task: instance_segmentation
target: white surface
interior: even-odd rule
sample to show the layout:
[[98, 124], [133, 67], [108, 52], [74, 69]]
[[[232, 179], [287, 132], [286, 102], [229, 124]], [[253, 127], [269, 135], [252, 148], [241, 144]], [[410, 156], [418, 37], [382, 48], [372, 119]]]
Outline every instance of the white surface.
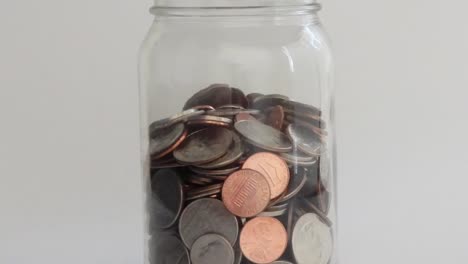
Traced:
[[[139, 44], [152, 18], [146, 11], [151, 1], [73, 1], [44, 0], [40, 1], [3, 1], [0, 5], [0, 183], [0, 264], [46, 263], [51, 264], [142, 264], [142, 211], [137, 155], [138, 151], [136, 54]], [[466, 263], [468, 259], [468, 210], [467, 199], [468, 143], [467, 98], [468, 40], [466, 10], [468, 6], [464, 1], [368, 0], [349, 1], [327, 0], [322, 16], [335, 45], [337, 66], [337, 115], [339, 139], [340, 256], [342, 264], [447, 263]]]

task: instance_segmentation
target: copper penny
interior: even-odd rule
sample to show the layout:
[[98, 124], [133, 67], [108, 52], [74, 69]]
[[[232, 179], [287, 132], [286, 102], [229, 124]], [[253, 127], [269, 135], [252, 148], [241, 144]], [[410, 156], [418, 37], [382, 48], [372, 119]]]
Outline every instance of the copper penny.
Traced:
[[267, 206], [270, 200], [270, 190], [268, 182], [263, 175], [256, 171], [247, 169], [243, 169], [233, 173], [228, 177], [224, 183], [222, 191], [222, 199], [227, 209], [232, 213], [240, 217], [252, 217], [263, 211]]
[[260, 172], [267, 180], [270, 187], [271, 193], [271, 199], [277, 198], [279, 196], [287, 189], [290, 177], [290, 174], [288, 166], [285, 161], [278, 156], [272, 153], [266, 152], [259, 152], [249, 157], [243, 165], [243, 169], [251, 169]]
[[271, 217], [256, 217], [245, 224], [240, 235], [240, 247], [245, 257], [254, 263], [263, 264], [271, 263], [281, 257], [287, 246], [287, 241], [288, 239], [286, 229], [280, 221]]

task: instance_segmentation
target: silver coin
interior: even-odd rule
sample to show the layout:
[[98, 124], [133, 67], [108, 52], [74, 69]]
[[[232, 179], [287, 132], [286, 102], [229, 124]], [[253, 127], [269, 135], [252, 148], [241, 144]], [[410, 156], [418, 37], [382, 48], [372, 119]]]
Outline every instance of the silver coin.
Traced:
[[192, 117], [205, 113], [205, 110], [189, 109], [170, 117], [155, 121], [149, 127], [149, 132], [151, 137], [153, 137], [156, 132], [157, 134], [157, 130], [160, 129], [169, 127], [177, 123], [185, 121]]
[[298, 264], [327, 264], [331, 257], [333, 248], [332, 234], [330, 228], [322, 222], [316, 214], [308, 213], [300, 217], [296, 223], [293, 231], [292, 244], [293, 253]]
[[311, 131], [305, 127], [297, 125], [291, 124], [287, 127], [287, 133], [289, 137], [290, 137], [300, 150], [307, 154], [315, 156], [320, 156], [321, 152], [322, 142], [320, 138]]
[[176, 171], [169, 169], [161, 169], [152, 175], [151, 180], [151, 185], [152, 193], [150, 201], [150, 205], [152, 220], [152, 224], [157, 228], [169, 228], [175, 224], [182, 210], [184, 198], [183, 188], [180, 175]]
[[213, 169], [211, 170], [194, 167], [190, 167], [190, 170], [198, 174], [201, 174], [207, 176], [207, 177], [212, 176], [221, 176], [228, 175], [240, 169], [239, 165], [234, 167], [218, 169]]
[[225, 167], [235, 162], [241, 158], [244, 153], [244, 148], [241, 140], [237, 134], [233, 133], [232, 132], [233, 138], [233, 140], [231, 145], [226, 154], [220, 158], [211, 162], [204, 164], [198, 165], [196, 166], [205, 169], [215, 169]]
[[163, 153], [169, 150], [169, 152], [172, 145], [177, 144], [178, 140], [182, 137], [187, 133], [185, 127], [184, 123], [180, 123], [165, 128], [159, 129], [154, 130], [150, 142], [149, 152], [151, 156], [158, 156], [167, 154], [169, 153]]
[[175, 235], [171, 234], [160, 233], [156, 236], [153, 236], [150, 240], [150, 248], [149, 253], [150, 263], [155, 264], [190, 264], [189, 254], [188, 250], [184, 245]]
[[230, 117], [234, 116], [238, 114], [243, 114], [256, 115], [260, 114], [260, 111], [257, 109], [221, 109], [219, 108], [215, 110], [207, 112], [208, 115], [217, 116]]
[[208, 127], [208, 128], [195, 132], [187, 137], [183, 143], [173, 152], [175, 159], [184, 164], [201, 164], [210, 162], [219, 158], [225, 154], [232, 143], [233, 135], [230, 130], [220, 127]]
[[294, 101], [288, 100], [289, 101], [285, 101], [281, 104], [287, 109], [288, 109], [292, 110], [296, 112], [307, 112], [313, 115], [321, 116], [321, 114], [322, 114], [320, 109], [311, 105], [309, 105], [302, 103]]
[[288, 137], [278, 130], [255, 120], [243, 120], [235, 123], [235, 129], [251, 144], [259, 148], [270, 151], [275, 152], [288, 152], [292, 150], [292, 146], [291, 142]]
[[280, 155], [287, 163], [291, 165], [306, 166], [311, 166], [317, 163], [318, 159], [317, 157], [305, 155], [297, 151], [292, 151], [294, 152], [286, 153], [280, 153]]
[[193, 264], [234, 264], [235, 256], [234, 251], [232, 247], [228, 241], [223, 237], [217, 234], [207, 234], [198, 238], [193, 244], [190, 255]]
[[259, 109], [265, 109], [269, 107], [277, 105], [281, 105], [285, 102], [289, 100], [290, 99], [286, 96], [278, 94], [268, 94], [270, 95], [265, 95], [259, 96], [253, 99], [252, 104], [252, 108]]
[[190, 125], [216, 125], [220, 126], [229, 127], [232, 123], [232, 119], [226, 117], [222, 117], [213, 115], [203, 115], [199, 116], [196, 116], [192, 118], [188, 119], [187, 124]]
[[237, 239], [239, 231], [239, 225], [236, 217], [229, 212], [221, 201], [209, 198], [204, 198], [195, 201], [188, 205], [183, 212], [180, 218], [179, 225], [179, 229], [180, 235], [185, 245], [189, 248], [191, 248], [196, 239], [203, 235], [213, 233], [221, 235], [228, 240], [231, 245], [234, 245]]

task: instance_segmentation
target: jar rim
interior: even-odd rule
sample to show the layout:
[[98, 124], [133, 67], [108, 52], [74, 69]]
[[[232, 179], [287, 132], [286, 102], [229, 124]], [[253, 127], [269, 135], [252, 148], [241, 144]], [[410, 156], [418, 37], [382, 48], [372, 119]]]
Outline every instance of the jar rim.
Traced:
[[321, 6], [316, 0], [154, 0], [154, 5], [152, 9], [222, 9], [239, 9], [258, 8], [281, 7], [301, 7], [299, 6], [315, 7], [318, 11]]

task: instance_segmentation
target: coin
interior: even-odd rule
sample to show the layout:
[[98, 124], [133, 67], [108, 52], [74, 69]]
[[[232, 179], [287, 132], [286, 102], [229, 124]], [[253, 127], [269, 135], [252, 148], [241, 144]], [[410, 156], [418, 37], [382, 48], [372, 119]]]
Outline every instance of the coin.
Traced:
[[274, 152], [289, 152], [292, 148], [291, 142], [287, 136], [280, 131], [262, 123], [258, 121], [252, 120], [244, 120], [235, 123], [235, 128], [247, 141], [253, 145], [262, 149]]
[[220, 106], [231, 104], [239, 105], [243, 107], [247, 107], [247, 100], [243, 92], [239, 89], [230, 87], [226, 84], [213, 84], [203, 89], [194, 94], [186, 103], [183, 109], [185, 110], [198, 105], [209, 105], [217, 108]]
[[224, 116], [231, 117], [241, 113], [245, 114], [256, 115], [260, 114], [260, 111], [257, 109], [221, 109], [219, 108], [215, 110], [207, 112], [207, 114], [214, 116]]
[[259, 93], [251, 93], [247, 95], [246, 96], [248, 102], [248, 106], [251, 107], [253, 106], [253, 101], [257, 98], [263, 96], [263, 94]]
[[155, 159], [162, 157], [170, 153], [181, 144], [187, 135], [187, 131], [183, 123], [179, 123], [172, 126], [160, 129], [154, 130], [152, 139], [150, 137], [150, 144], [149, 151], [151, 156]]
[[193, 264], [234, 264], [235, 257], [233, 248], [227, 240], [223, 237], [217, 234], [207, 234], [198, 238], [194, 243], [191, 249], [190, 253], [191, 259]]
[[315, 213], [325, 224], [331, 227], [333, 223], [332, 222], [326, 215], [323, 211], [324, 210], [319, 209], [313, 202], [306, 199], [302, 199], [301, 201], [301, 205], [306, 208], [307, 211], [311, 211]]
[[253, 170], [243, 169], [232, 173], [224, 183], [222, 191], [222, 199], [227, 209], [232, 213], [240, 217], [252, 217], [263, 211], [268, 205], [271, 196], [268, 182], [264, 176], [258, 172]]
[[237, 239], [236, 244], [234, 246], [234, 251], [235, 257], [234, 264], [241, 264], [243, 258], [242, 257], [242, 252], [240, 248], [239, 239]]
[[215, 110], [215, 108], [209, 105], [200, 105], [192, 107], [192, 109], [200, 110], [209, 111]]
[[327, 264], [331, 256], [333, 247], [332, 236], [330, 228], [320, 220], [316, 214], [308, 213], [300, 217], [296, 223], [293, 231], [292, 244], [293, 253], [298, 264], [308, 264], [312, 263], [317, 264]]
[[233, 139], [232, 143], [226, 154], [220, 158], [213, 161], [205, 164], [198, 165], [196, 166], [205, 169], [215, 169], [225, 167], [235, 162], [240, 159], [244, 152], [244, 150], [242, 142], [240, 138], [237, 134], [233, 133], [232, 132]]
[[297, 195], [302, 189], [305, 185], [307, 178], [305, 173], [301, 173], [299, 174], [295, 174], [292, 178], [288, 186], [286, 194], [277, 202], [280, 203], [285, 202]]
[[240, 235], [240, 246], [243, 253], [246, 258], [255, 263], [262, 264], [270, 263], [278, 259], [284, 252], [287, 246], [287, 234], [285, 228], [279, 220], [271, 217], [256, 217], [249, 221], [245, 224]]
[[270, 199], [274, 199], [284, 193], [288, 185], [290, 177], [289, 169], [286, 163], [277, 155], [271, 153], [265, 152], [259, 152], [249, 157], [243, 165], [243, 169], [251, 169], [260, 172], [267, 180], [270, 187], [271, 194]]
[[295, 112], [307, 112], [313, 115], [321, 116], [321, 110], [318, 108], [311, 105], [306, 104], [295, 101], [287, 100], [289, 101], [285, 101], [281, 104], [287, 109], [289, 109]]
[[256, 97], [253, 101], [252, 104], [253, 102], [252, 108], [259, 109], [266, 109], [266, 108], [282, 104], [289, 99], [287, 96], [276, 94], [268, 94], [270, 95], [265, 95]]
[[152, 175], [151, 180], [151, 187], [152, 193], [150, 205], [153, 219], [152, 223], [158, 228], [169, 228], [175, 224], [182, 210], [184, 197], [180, 175], [175, 170], [167, 169], [161, 169]]
[[174, 157], [180, 162], [186, 164], [203, 164], [217, 159], [224, 155], [227, 151], [232, 142], [232, 132], [226, 128], [216, 127], [209, 127], [189, 135], [183, 143], [173, 153]]
[[219, 234], [228, 240], [231, 245], [234, 245], [237, 239], [239, 228], [237, 218], [226, 209], [221, 201], [210, 198], [204, 198], [195, 201], [189, 204], [182, 213], [179, 222], [179, 230], [183, 243], [190, 249], [197, 238], [203, 235], [211, 233]]
[[279, 155], [289, 164], [295, 166], [295, 165], [304, 166], [311, 166], [317, 163], [318, 159], [317, 157], [305, 155], [298, 151], [294, 151], [287, 153], [280, 153]]
[[237, 122], [245, 120], [256, 120], [256, 118], [251, 115], [247, 113], [240, 113], [235, 116], [235, 121]]
[[191, 168], [189, 169], [198, 174], [202, 174], [208, 177], [209, 176], [229, 175], [230, 174], [240, 169], [239, 168], [238, 166], [234, 166], [236, 167], [223, 168], [215, 169], [211, 169], [211, 170], [194, 167], [189, 167]]
[[230, 104], [228, 105], [219, 106], [217, 109], [245, 109], [244, 107], [239, 105]]
[[150, 263], [155, 264], [190, 264], [189, 255], [188, 249], [184, 245], [175, 235], [166, 233], [161, 233], [157, 236], [153, 236], [150, 240], [150, 254], [149, 252]]
[[187, 195], [186, 201], [194, 200], [206, 197], [210, 197], [212, 195], [218, 194], [220, 193], [222, 188], [222, 184], [212, 184], [207, 186], [194, 188], [187, 192], [186, 197]]
[[161, 119], [154, 122], [149, 126], [149, 133], [150, 137], [153, 137], [158, 131], [160, 129], [169, 127], [177, 123], [182, 122], [188, 119], [188, 118], [203, 114], [206, 111], [194, 109], [189, 109], [182, 112], [168, 118]]
[[265, 110], [266, 114], [264, 123], [268, 125], [279, 130], [281, 130], [283, 125], [284, 117], [284, 111], [282, 106], [278, 105], [276, 105]]
[[302, 171], [299, 173], [303, 173], [305, 174], [307, 179], [305, 184], [301, 191], [301, 193], [305, 196], [313, 196], [317, 194], [319, 190], [320, 183], [319, 176], [318, 168], [316, 166], [312, 166], [312, 167], [303, 168], [299, 169]]
[[269, 210], [262, 212], [256, 216], [260, 217], [278, 217], [284, 215], [286, 213], [287, 209], [280, 209], [276, 210]]
[[230, 127], [232, 123], [232, 120], [228, 118], [211, 115], [202, 115], [200, 116], [196, 116], [192, 118], [188, 119], [187, 124], [191, 126], [197, 125], [208, 126], [212, 125], [213, 126]]
[[287, 132], [288, 136], [292, 139], [300, 150], [307, 154], [315, 156], [320, 156], [320, 154], [322, 143], [320, 138], [311, 131], [303, 126], [295, 125], [292, 124], [287, 127]]

